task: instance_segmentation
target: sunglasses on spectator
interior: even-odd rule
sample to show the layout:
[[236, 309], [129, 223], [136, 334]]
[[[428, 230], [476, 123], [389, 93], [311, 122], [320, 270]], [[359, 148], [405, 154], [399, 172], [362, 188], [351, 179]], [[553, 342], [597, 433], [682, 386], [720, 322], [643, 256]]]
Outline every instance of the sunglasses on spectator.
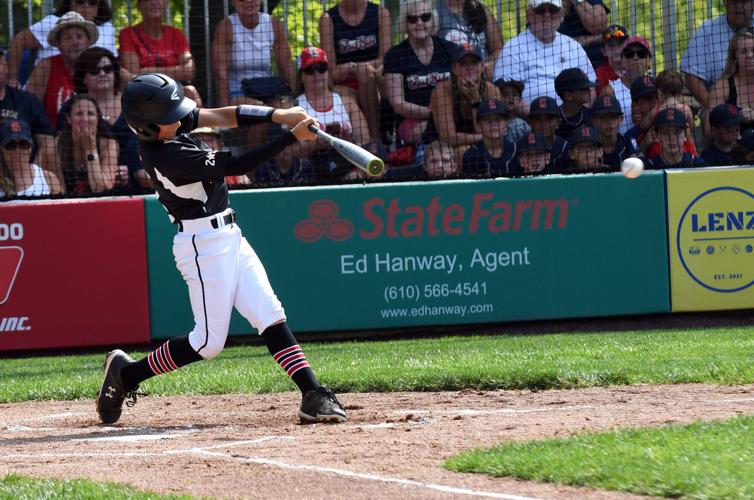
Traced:
[[303, 73], [307, 74], [308, 75], [312, 75], [316, 72], [322, 74], [328, 71], [328, 66], [325, 64], [316, 64], [318, 65], [313, 65], [303, 69]]
[[406, 15], [406, 19], [409, 24], [415, 24], [420, 20], [424, 23], [429, 22], [432, 18], [432, 12], [426, 12], [419, 15]]
[[95, 68], [88, 70], [88, 73], [93, 76], [97, 76], [102, 72], [107, 75], [113, 73], [115, 69], [115, 67], [112, 63], [108, 65], [95, 67]]
[[642, 59], [649, 57], [649, 52], [645, 49], [641, 49], [639, 50], [628, 50], [623, 52], [622, 57], [628, 59], [632, 59], [637, 56]]
[[558, 14], [562, 9], [552, 4], [545, 4], [539, 6], [534, 9], [534, 12], [539, 15], [544, 15], [546, 12], [553, 16]]
[[6, 151], [13, 151], [17, 149], [26, 150], [31, 148], [31, 144], [27, 142], [23, 141], [13, 141], [8, 143], [3, 146]]
[[80, 6], [86, 4], [93, 7], [93, 6], [97, 6], [99, 2], [99, 0], [74, 0], [75, 4]]

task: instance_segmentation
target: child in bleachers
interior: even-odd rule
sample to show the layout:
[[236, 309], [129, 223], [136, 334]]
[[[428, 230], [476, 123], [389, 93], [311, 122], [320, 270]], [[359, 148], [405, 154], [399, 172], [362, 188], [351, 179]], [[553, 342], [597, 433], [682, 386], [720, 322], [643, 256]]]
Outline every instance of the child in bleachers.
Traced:
[[594, 100], [592, 107], [592, 119], [594, 126], [600, 134], [603, 150], [602, 162], [612, 169], [617, 170], [623, 160], [631, 156], [639, 156], [639, 152], [634, 147], [631, 142], [626, 140], [619, 132], [620, 126], [624, 117], [620, 104], [613, 95], [603, 95]]
[[560, 110], [555, 99], [547, 96], [541, 96], [534, 99], [531, 104], [528, 118], [532, 131], [540, 133], [543, 137], [550, 150], [550, 161], [548, 166], [549, 170], [554, 172], [560, 170], [563, 162], [566, 158], [567, 141], [555, 133], [560, 124]]
[[610, 83], [619, 79], [622, 68], [622, 55], [621, 51], [623, 42], [627, 39], [627, 31], [625, 27], [615, 24], [607, 27], [602, 33], [602, 52], [606, 60], [595, 69], [597, 79], [596, 84], [596, 91], [598, 95], [602, 95], [606, 90], [612, 91]]
[[593, 99], [593, 89], [595, 85], [580, 68], [570, 68], [561, 72], [555, 79], [554, 83], [556, 92], [563, 102], [560, 109], [561, 115], [561, 122], [556, 134], [567, 140], [572, 131], [582, 126], [592, 124], [589, 107]]
[[425, 151], [425, 160], [424, 169], [427, 175], [431, 179], [443, 179], [454, 178], [458, 176], [458, 165], [456, 160], [457, 156], [453, 147], [441, 141], [437, 140], [427, 145]]
[[599, 132], [594, 127], [588, 126], [583, 126], [573, 130], [568, 141], [569, 145], [568, 149], [570, 162], [568, 173], [592, 172], [602, 170], [608, 170], [608, 167], [602, 163], [603, 147]]
[[741, 125], [744, 121], [743, 117], [739, 109], [735, 106], [731, 104], [720, 104], [711, 110], [709, 114], [710, 132], [712, 143], [702, 151], [700, 160], [709, 166], [714, 166], [729, 165], [732, 163], [731, 154], [732, 149], [736, 144], [740, 136]]
[[690, 167], [698, 165], [697, 157], [684, 149], [684, 143], [686, 139], [687, 120], [683, 112], [675, 107], [661, 109], [655, 116], [653, 127], [660, 146], [660, 152], [647, 157], [646, 169], [659, 169], [681, 167]]
[[499, 99], [489, 98], [482, 100], [477, 110], [477, 125], [483, 137], [482, 141], [472, 144], [463, 155], [461, 170], [463, 177], [483, 178], [508, 177], [519, 173], [515, 160], [516, 146], [505, 137], [508, 119], [508, 111], [505, 105]]
[[524, 86], [523, 82], [511, 80], [500, 79], [494, 82], [500, 93], [500, 99], [505, 105], [508, 111], [508, 125], [506, 135], [507, 139], [515, 143], [530, 132], [531, 128], [524, 118], [527, 116], [529, 111], [523, 102], [522, 97]]
[[522, 174], [526, 175], [541, 174], [546, 172], [550, 163], [550, 150], [542, 134], [538, 132], [531, 132], [517, 142], [517, 159], [521, 169]]

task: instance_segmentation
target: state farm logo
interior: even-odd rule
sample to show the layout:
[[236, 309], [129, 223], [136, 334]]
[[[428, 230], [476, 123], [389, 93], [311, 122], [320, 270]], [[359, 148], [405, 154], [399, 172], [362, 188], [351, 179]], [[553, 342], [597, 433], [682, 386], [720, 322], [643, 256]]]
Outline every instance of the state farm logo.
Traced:
[[339, 212], [339, 208], [337, 204], [330, 200], [318, 200], [311, 203], [308, 209], [309, 218], [301, 221], [297, 223], [294, 229], [294, 236], [300, 241], [307, 243], [312, 243], [318, 241], [324, 236], [333, 241], [344, 241], [350, 239], [354, 232], [354, 227], [351, 221], [338, 217]]
[[23, 249], [17, 246], [11, 246], [7, 247], [0, 247], [0, 305], [5, 303], [10, 296], [11, 291], [22, 262], [24, 254]]

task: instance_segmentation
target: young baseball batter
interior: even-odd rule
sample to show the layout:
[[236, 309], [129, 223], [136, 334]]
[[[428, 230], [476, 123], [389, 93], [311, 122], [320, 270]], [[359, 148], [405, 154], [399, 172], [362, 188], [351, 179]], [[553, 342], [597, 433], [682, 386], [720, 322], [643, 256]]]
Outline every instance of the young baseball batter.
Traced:
[[[236, 214], [229, 206], [226, 176], [243, 175], [266, 161], [297, 140], [313, 140], [317, 136], [307, 128], [314, 120], [299, 107], [284, 109], [246, 105], [213, 109], [198, 109], [194, 101], [185, 97], [181, 87], [170, 77], [157, 73], [140, 75], [127, 84], [122, 97], [122, 109], [126, 122], [140, 138], [140, 154], [145, 168], [155, 185], [159, 199], [178, 229], [172, 246], [177, 266], [188, 286], [195, 323], [194, 329], [188, 335], [170, 339], [143, 359], [135, 361], [119, 349], [108, 353], [105, 360], [105, 377], [96, 401], [97, 411], [102, 422], [113, 423], [119, 419], [125, 398], [135, 404], [138, 385], [146, 379], [219, 354], [224, 347], [233, 306], [259, 331], [274, 359], [294, 381], [303, 394], [299, 415], [303, 422], [344, 422], [347, 418], [345, 411], [332, 392], [319, 384], [303, 352], [287, 325], [283, 307], [273, 291], [262, 264], [236, 224]], [[272, 121], [287, 125], [291, 130], [272, 141], [236, 158], [226, 151], [215, 151], [188, 133], [195, 127], [231, 127], [261, 124]]]

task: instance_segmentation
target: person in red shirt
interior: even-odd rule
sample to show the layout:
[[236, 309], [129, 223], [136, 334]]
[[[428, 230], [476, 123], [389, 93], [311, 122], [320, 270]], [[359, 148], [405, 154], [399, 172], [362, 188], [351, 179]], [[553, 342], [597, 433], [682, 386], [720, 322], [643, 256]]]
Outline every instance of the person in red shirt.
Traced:
[[188, 82], [195, 77], [195, 65], [187, 39], [182, 30], [163, 24], [167, 0], [138, 0], [137, 7], [142, 15], [143, 21], [135, 26], [122, 29], [120, 36], [120, 55], [123, 68], [132, 74], [127, 77], [148, 73], [161, 73], [183, 83], [185, 95], [201, 106], [202, 102], [197, 89]]
[[608, 26], [603, 32], [602, 37], [603, 42], [602, 51], [606, 60], [595, 69], [596, 77], [596, 89], [597, 95], [601, 95], [605, 92], [612, 93], [612, 87], [610, 87], [610, 82], [618, 80], [622, 69], [622, 45], [628, 36], [626, 28], [616, 24]]
[[48, 36], [48, 43], [60, 50], [60, 54], [45, 59], [36, 66], [30, 76], [26, 90], [36, 96], [42, 102], [51, 124], [57, 123], [58, 114], [61, 106], [74, 94], [75, 87], [73, 81], [73, 76], [76, 62], [80, 54], [97, 41], [99, 34], [96, 26], [93, 22], [85, 20], [82, 16], [74, 11], [69, 11], [60, 18]]

